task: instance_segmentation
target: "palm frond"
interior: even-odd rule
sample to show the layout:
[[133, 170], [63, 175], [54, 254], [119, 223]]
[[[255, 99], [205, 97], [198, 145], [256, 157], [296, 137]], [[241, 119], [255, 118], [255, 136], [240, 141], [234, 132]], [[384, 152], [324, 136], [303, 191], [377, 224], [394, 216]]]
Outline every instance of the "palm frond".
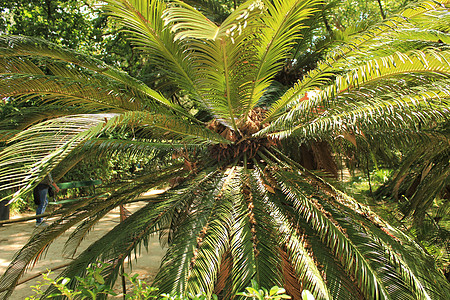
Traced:
[[183, 43], [174, 39], [174, 35], [166, 25], [163, 16], [166, 5], [165, 1], [153, 0], [109, 0], [103, 8], [107, 14], [124, 26], [123, 31], [127, 34], [129, 39], [134, 46], [148, 55], [152, 63], [161, 68], [164, 68], [166, 72], [181, 88], [190, 93], [196, 98], [192, 99], [203, 102], [194, 79], [193, 68], [191, 60], [189, 59], [190, 51]]
[[[225, 217], [223, 210], [227, 209], [230, 203], [224, 202], [223, 204], [219, 201], [209, 201], [220, 196], [220, 188], [215, 187], [224, 185], [223, 173], [216, 170], [211, 170], [201, 175], [195, 184], [184, 187], [181, 185], [179, 191], [174, 191], [173, 196], [179, 203], [175, 210], [181, 212], [176, 219], [172, 219], [170, 229], [172, 231], [170, 241], [170, 246], [162, 262], [160, 270], [157, 275], [154, 283], [162, 292], [171, 293], [181, 293], [187, 289], [188, 282], [187, 277], [196, 275], [190, 273], [196, 262], [200, 250], [204, 260], [207, 252], [202, 251], [213, 250], [209, 247], [199, 250], [203, 244], [203, 240], [208, 232], [212, 235], [212, 239], [222, 236], [224, 228], [220, 224], [216, 218]], [[211, 292], [211, 282], [196, 283], [204, 286], [200, 287], [194, 282], [190, 289], [206, 288], [204, 292], [208, 291]], [[212, 259], [216, 264], [220, 263], [220, 256], [218, 252], [222, 252], [224, 245], [220, 244], [221, 246], [215, 254], [210, 253]], [[195, 273], [201, 272], [201, 265], [198, 265]], [[214, 222], [215, 231], [209, 225]], [[210, 274], [215, 278], [216, 274]]]
[[80, 110], [86, 112], [97, 111], [120, 112], [128, 110], [133, 110], [142, 109], [142, 105], [138, 99], [128, 97], [131, 95], [115, 91], [113, 88], [105, 88], [106, 84], [98, 82], [94, 83], [91, 76], [82, 77], [76, 80], [72, 80], [66, 77], [61, 77], [44, 75], [20, 74], [3, 74], [3, 79], [0, 86], [2, 90], [1, 97], [12, 97], [17, 100], [21, 99], [25, 101], [29, 99], [35, 99], [57, 105], [61, 107], [70, 106], [74, 108], [78, 106]]
[[[125, 259], [133, 254], [133, 250], [137, 249], [138, 245], [146, 244], [151, 233], [155, 233], [162, 219], [159, 214], [165, 210], [171, 204], [163, 201], [154, 201], [157, 203], [150, 203], [145, 207], [133, 214], [114, 228], [108, 233], [91, 245], [74, 260], [72, 264], [62, 272], [61, 276], [71, 277], [84, 275], [88, 266], [102, 260], [110, 263], [104, 271], [104, 276], [107, 283], [110, 284], [114, 283], [122, 263]], [[69, 282], [70, 288], [76, 288], [77, 282]], [[51, 288], [46, 291], [49, 295], [53, 289]], [[132, 231], [122, 230], [124, 228], [132, 229]]]
[[305, 27], [304, 21], [314, 13], [316, 9], [317, 1], [303, 0], [295, 1], [281, 1], [265, 2], [267, 10], [262, 16], [264, 26], [258, 34], [261, 38], [255, 49], [256, 59], [256, 65], [254, 71], [253, 81], [249, 82], [249, 94], [244, 96], [245, 102], [242, 103], [246, 113], [255, 106], [272, 80], [274, 75], [280, 70], [289, 54], [295, 41], [300, 38], [301, 29]]
[[64, 108], [59, 105], [54, 105], [48, 104], [48, 105], [25, 107], [22, 108], [18, 111], [14, 111], [8, 114], [4, 119], [0, 121], [0, 126], [5, 129], [5, 133], [10, 132], [9, 138], [4, 138], [5, 141], [12, 139], [15, 134], [33, 125], [50, 119], [55, 118], [61, 117], [69, 115], [84, 114], [88, 113], [88, 110], [84, 110], [81, 106], [75, 107], [66, 107]]
[[33, 235], [24, 247], [20, 251], [16, 253], [7, 269], [0, 279], [0, 297], [3, 299], [7, 299], [14, 289], [19, 279], [25, 271], [32, 263], [37, 261], [45, 252], [48, 246], [58, 237], [73, 226], [88, 217], [96, 213], [109, 204], [110, 203], [102, 199], [99, 201], [94, 201], [94, 199], [88, 199], [90, 200], [75, 205], [71, 208], [66, 208], [66, 212], [61, 218], [50, 225], [44, 230], [39, 231]]
[[221, 37], [224, 33], [216, 24], [207, 18], [199, 11], [195, 8], [181, 1], [174, 1], [165, 12], [163, 16], [166, 22], [171, 24], [171, 31], [175, 32], [174, 40], [181, 40], [186, 38], [199, 39], [214, 40]]
[[[162, 172], [159, 172], [159, 175], [149, 174], [139, 177], [137, 181], [132, 184], [128, 182], [115, 184], [111, 189], [115, 191], [108, 195], [102, 194], [90, 197], [71, 205], [67, 207], [63, 207], [58, 211], [62, 216], [47, 227], [33, 235], [24, 247], [14, 257], [7, 270], [1, 279], [0, 296], [7, 298], [14, 288], [18, 280], [33, 261], [36, 262], [42, 255], [50, 244], [58, 237], [72, 227], [81, 222], [78, 229], [68, 238], [67, 245], [73, 246], [77, 246], [89, 230], [91, 226], [107, 213], [122, 204], [137, 197], [142, 193], [158, 185], [169, 176], [175, 174], [180, 175], [185, 173], [182, 167], [175, 165]], [[85, 267], [76, 270], [83, 273], [90, 262], [96, 262], [95, 251], [91, 250], [87, 253], [94, 259], [88, 262]], [[80, 254], [81, 258], [75, 261], [77, 263], [83, 260], [86, 254]], [[98, 248], [97, 244], [91, 247]], [[108, 247], [108, 243], [103, 245]], [[74, 280], [72, 284], [77, 284]], [[142, 242], [139, 239], [137, 243]], [[69, 266], [68, 272], [71, 270]], [[128, 238], [132, 235], [127, 235]]]
[[[151, 189], [162, 185], [170, 180], [174, 175], [181, 176], [185, 175], [186, 171], [182, 169], [182, 166], [176, 164], [158, 171], [157, 175], [153, 174], [150, 175], [146, 174], [135, 178], [132, 183], [114, 184], [115, 195], [114, 198], [122, 198], [128, 201]], [[113, 202], [110, 206], [105, 208], [86, 219], [71, 233], [64, 246], [63, 252], [66, 257], [74, 257], [81, 242], [98, 222], [108, 213], [119, 205], [117, 202]], [[86, 269], [87, 265], [86, 266], [81, 269]], [[96, 257], [91, 260], [95, 261]], [[109, 189], [112, 187], [107, 187], [105, 188]], [[151, 200], [156, 202], [158, 200]]]
[[213, 23], [200, 14], [196, 9], [185, 4], [181, 6], [171, 6], [166, 12], [166, 19], [172, 26], [172, 30], [176, 31], [176, 38], [189, 40], [190, 48], [193, 52], [191, 58], [195, 60], [198, 65], [196, 69], [198, 76], [197, 83], [205, 101], [206, 106], [210, 109], [215, 117], [238, 132], [236, 121], [242, 117], [243, 111], [242, 105], [239, 101], [242, 91], [243, 84], [249, 80], [253, 63], [249, 62], [241, 65], [242, 60], [251, 60], [254, 47], [251, 42], [256, 40], [252, 38], [256, 25], [251, 21], [258, 18], [261, 8], [249, 0], [240, 6], [219, 26]]
[[232, 219], [233, 201], [239, 198], [239, 190], [240, 182], [239, 171], [235, 168], [231, 168], [227, 174], [223, 174], [222, 181], [219, 186], [220, 190], [216, 190], [217, 193], [214, 200], [212, 209], [207, 214], [208, 218], [204, 225], [201, 232], [197, 233], [198, 238], [196, 239], [197, 243], [191, 260], [189, 273], [187, 274], [185, 291], [194, 294], [204, 293], [210, 296], [214, 290], [215, 285], [223, 257], [230, 245], [230, 236], [233, 235]]
[[[443, 46], [436, 44], [439, 40], [439, 34], [435, 31], [426, 30], [427, 27], [421, 27], [414, 20], [418, 18], [425, 18], [425, 16], [432, 16], [435, 21], [445, 15], [445, 9], [441, 10], [443, 4], [447, 3], [447, 1], [424, 1], [417, 5], [408, 7], [400, 14], [375, 25], [359, 34], [354, 35], [349, 39], [329, 52], [325, 60], [319, 62], [316, 68], [308, 73], [296, 83], [297, 84], [275, 103], [271, 107], [267, 114], [266, 122], [272, 121], [306, 98], [311, 97], [306, 92], [322, 89], [335, 75], [352, 67], [356, 68], [361, 64], [365, 64], [368, 58], [375, 60], [394, 55], [399, 52], [404, 53], [413, 50], [420, 49], [424, 49], [431, 46]], [[428, 36], [433, 35], [432, 43], [426, 43], [421, 38], [425, 29]], [[411, 38], [398, 43], [397, 38], [401, 39], [401, 36], [407, 34], [414, 35], [414, 31], [418, 33]]]
[[104, 131], [110, 128], [120, 128], [121, 125], [124, 128], [135, 128], [141, 138], [160, 138], [170, 140], [182, 140], [185, 142], [203, 143], [207, 144], [212, 143], [223, 143], [228, 144], [230, 142], [218, 134], [196, 123], [192, 123], [175, 115], [161, 115], [149, 112], [150, 113], [139, 111], [132, 111], [120, 115], [116, 115], [114, 119], [109, 120], [110, 126], [105, 125]]
[[[264, 187], [265, 193], [263, 200], [266, 208], [263, 214], [272, 215], [275, 224], [273, 228], [276, 233], [276, 237], [271, 238], [278, 240], [279, 247], [285, 251], [287, 262], [292, 266], [294, 274], [292, 280], [296, 282], [286, 282], [287, 275], [282, 274], [285, 279], [284, 285], [291, 296], [300, 296], [301, 290], [291, 291], [297, 285], [303, 289], [307, 289], [312, 292], [317, 299], [333, 299], [329, 293], [322, 275], [318, 269], [316, 263], [307, 250], [307, 245], [305, 238], [297, 224], [293, 223], [288, 217], [289, 213], [286, 214], [284, 203], [284, 197], [277, 191], [267, 191]], [[262, 169], [257, 168], [255, 172], [258, 176], [260, 182], [266, 182], [260, 186], [274, 185], [267, 181], [267, 177]], [[276, 266], [276, 263], [269, 260], [269, 262]], [[289, 272], [288, 269], [282, 273]]]
[[[182, 138], [183, 142], [210, 143], [209, 138], [227, 141], [216, 133], [210, 131], [204, 127], [189, 123], [181, 119], [162, 115], [156, 115], [138, 111], [121, 114], [110, 114], [82, 115], [58, 118], [37, 124], [15, 136], [11, 145], [5, 148], [0, 154], [2, 161], [0, 165], [0, 174], [3, 181], [2, 189], [8, 189], [16, 187], [21, 188], [12, 196], [15, 198], [29, 191], [51, 170], [73, 151], [87, 141], [104, 133], [123, 126], [135, 126], [144, 128], [147, 138], [158, 137], [164, 137], [170, 146], [170, 140]], [[201, 131], [205, 134], [206, 139], [201, 138]]]
[[52, 169], [65, 157], [79, 145], [89, 138], [98, 134], [101, 130], [102, 126], [105, 122], [105, 119], [112, 116], [104, 113], [99, 115], [81, 115], [69, 117], [64, 117], [40, 123], [33, 126], [26, 130], [21, 132], [11, 140], [12, 144], [3, 149], [0, 153], [2, 163], [0, 165], [0, 174], [2, 182], [2, 189], [7, 189], [15, 187], [21, 188], [13, 196], [13, 198], [29, 191], [33, 187]]
[[280, 252], [280, 247], [277, 241], [275, 225], [271, 218], [263, 217], [270, 215], [271, 212], [265, 200], [265, 190], [263, 182], [254, 172], [244, 169], [240, 188], [238, 189], [242, 197], [235, 197], [234, 203], [232, 228], [230, 249], [233, 262], [231, 273], [232, 278], [231, 283], [231, 294], [235, 294], [244, 290], [246, 287], [251, 285], [251, 280], [255, 280], [260, 286], [280, 286], [283, 282], [280, 270], [282, 263]]
[[[432, 277], [427, 277], [423, 271], [418, 269], [413, 264], [410, 268], [401, 256], [392, 252], [387, 244], [383, 244], [379, 238], [374, 237], [363, 223], [353, 223], [354, 220], [363, 219], [354, 215], [350, 219], [347, 214], [355, 209], [340, 213], [342, 203], [347, 206], [345, 202], [336, 202], [328, 200], [322, 202], [327, 196], [320, 194], [328, 189], [334, 190], [331, 185], [325, 184], [328, 188], [315, 189], [309, 181], [302, 183], [301, 176], [294, 180], [296, 171], [292, 172], [278, 170], [273, 173], [282, 183], [281, 187], [283, 192], [304, 219], [316, 232], [336, 257], [357, 282], [362, 293], [368, 298], [379, 297], [389, 299], [391, 298], [390, 292], [403, 296], [410, 295], [412, 290], [420, 298], [431, 299], [432, 295], [444, 295], [433, 288], [429, 290], [430, 286], [427, 281]], [[384, 223], [371, 212], [371, 219], [379, 226], [388, 226]], [[389, 234], [383, 234], [379, 231], [376, 236], [383, 236], [390, 241], [391, 246], [396, 243], [389, 238]], [[354, 231], [357, 236], [350, 236], [350, 228], [359, 228]], [[423, 251], [416, 247], [415, 253], [422, 255]], [[408, 257], [411, 254], [395, 248]], [[337, 193], [335, 199], [341, 198], [342, 194]], [[344, 196], [346, 202], [350, 200], [348, 196]], [[304, 170], [302, 171], [303, 175], [309, 174]], [[376, 258], [371, 255], [378, 252]], [[405, 242], [409, 241], [403, 237], [402, 238]], [[325, 183], [321, 178], [321, 183]], [[309, 192], [313, 195], [308, 196]]]
[[[59, 68], [58, 70], [73, 79], [74, 74], [79, 74], [79, 73], [69, 66], [72, 64], [88, 70], [94, 74], [108, 78], [117, 83], [121, 83], [125, 88], [145, 96], [142, 101], [151, 106], [152, 100], [183, 113], [185, 111], [166, 99], [159, 93], [151, 89], [143, 83], [135, 79], [124, 72], [115, 69], [107, 65], [101, 61], [80, 53], [67, 49], [61, 47], [41, 39], [21, 36], [2, 36], [0, 39], [0, 56], [5, 64], [2, 64], [2, 69], [8, 73], [12, 72], [17, 73], [17, 70], [26, 74], [43, 75], [42, 71], [38, 70], [36, 65], [31, 60], [31, 58], [37, 58], [50, 59], [56, 62], [64, 62], [68, 64], [66, 70]], [[104, 78], [104, 82], [109, 81]]]
[[[290, 111], [265, 128], [262, 132], [269, 132], [279, 124], [283, 127], [289, 126], [282, 136], [288, 135], [296, 129], [289, 127], [292, 121], [299, 124], [299, 128], [310, 123], [321, 122], [322, 117], [333, 116], [329, 121], [316, 127], [323, 129], [332, 124], [340, 124], [344, 127], [348, 124], [357, 126], [368, 123], [372, 113], [376, 114], [378, 120], [384, 120], [379, 116], [386, 114], [386, 119], [399, 117], [414, 124], [423, 121], [427, 118], [441, 118], [445, 115], [448, 108], [447, 97], [448, 53], [444, 52], [427, 51], [415, 53], [411, 56], [400, 55], [371, 61], [366, 65], [343, 77], [339, 77], [335, 80], [335, 84], [317, 93], [317, 96], [302, 100]], [[340, 123], [339, 112], [328, 113], [327, 108], [339, 109], [341, 102], [343, 107], [348, 106], [342, 112], [351, 116], [346, 122]], [[396, 86], [390, 83], [402, 79], [402, 74], [406, 74], [405, 79], [411, 76], [412, 86], [402, 85], [402, 90], [396, 90]], [[365, 122], [358, 121], [358, 111], [353, 111], [357, 102], [358, 108], [365, 112], [360, 115]], [[412, 96], [408, 89], [414, 92], [418, 97]], [[423, 113], [418, 108], [422, 109], [421, 103], [425, 105]], [[418, 87], [414, 85], [415, 80], [419, 83]], [[427, 106], [431, 108], [427, 112]], [[423, 88], [420, 84], [424, 84]]]

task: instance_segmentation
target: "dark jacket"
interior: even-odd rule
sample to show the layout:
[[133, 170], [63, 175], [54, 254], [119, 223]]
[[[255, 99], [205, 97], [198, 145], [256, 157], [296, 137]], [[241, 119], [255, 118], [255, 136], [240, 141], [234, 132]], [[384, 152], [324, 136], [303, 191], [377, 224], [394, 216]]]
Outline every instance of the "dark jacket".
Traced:
[[40, 205], [41, 200], [39, 194], [40, 196], [40, 191], [46, 189], [49, 191], [51, 191], [51, 184], [53, 183], [53, 179], [50, 173], [33, 189], [33, 194], [34, 202], [36, 205]]

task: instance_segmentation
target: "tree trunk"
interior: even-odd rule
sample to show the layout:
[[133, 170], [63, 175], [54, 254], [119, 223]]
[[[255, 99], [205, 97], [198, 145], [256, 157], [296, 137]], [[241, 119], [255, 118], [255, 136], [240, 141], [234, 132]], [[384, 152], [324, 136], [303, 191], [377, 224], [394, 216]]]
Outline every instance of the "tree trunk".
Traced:
[[45, 0], [46, 7], [47, 13], [47, 26], [46, 39], [48, 39], [50, 35], [51, 31], [51, 24], [53, 23], [52, 8], [52, 0]]
[[380, 8], [380, 12], [383, 20], [386, 19], [386, 16], [382, 6], [381, 0], [377, 0]]

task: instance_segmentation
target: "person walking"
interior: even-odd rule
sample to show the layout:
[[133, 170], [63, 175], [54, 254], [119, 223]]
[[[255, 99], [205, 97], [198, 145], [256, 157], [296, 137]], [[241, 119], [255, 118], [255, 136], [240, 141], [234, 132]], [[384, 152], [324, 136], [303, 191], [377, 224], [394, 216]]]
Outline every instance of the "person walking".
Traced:
[[[53, 186], [56, 192], [59, 192], [59, 188], [53, 180], [51, 173], [49, 173], [34, 189], [33, 191], [34, 201], [37, 206], [36, 212], [36, 216], [44, 213], [46, 208], [48, 204], [48, 197], [49, 189]], [[41, 217], [36, 219], [36, 227], [41, 225], [42, 223], [43, 225], [43, 218]]]

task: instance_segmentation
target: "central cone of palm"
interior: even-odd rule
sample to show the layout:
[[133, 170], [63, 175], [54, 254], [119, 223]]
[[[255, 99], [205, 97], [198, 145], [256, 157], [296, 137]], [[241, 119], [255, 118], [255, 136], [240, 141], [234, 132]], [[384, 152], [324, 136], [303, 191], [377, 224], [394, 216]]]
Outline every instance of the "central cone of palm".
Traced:
[[219, 162], [229, 162], [238, 158], [242, 160], [244, 156], [248, 159], [253, 159], [261, 147], [269, 148], [277, 145], [276, 138], [268, 137], [254, 137], [253, 135], [268, 125], [264, 123], [264, 115], [267, 111], [261, 108], [256, 108], [251, 111], [246, 119], [236, 133], [233, 129], [226, 126], [221, 123], [216, 119], [214, 119], [207, 124], [207, 128], [219, 134], [219, 135], [232, 142], [231, 144], [222, 144], [212, 145], [210, 148], [211, 156]]
[[[151, 0], [106, 0], [103, 10], [120, 25], [130, 41], [157, 73], [157, 81], [167, 89], [152, 89], [144, 83], [91, 57], [33, 38], [0, 35], [0, 97], [9, 101], [35, 101], [42, 105], [21, 111], [22, 125], [2, 131], [8, 143], [0, 153], [0, 187], [15, 190], [12, 201], [25, 196], [50, 171], [66, 172], [79, 161], [115, 155], [141, 155], [152, 160], [130, 180], [112, 182], [107, 191], [61, 208], [60, 215], [50, 226], [34, 235], [16, 255], [0, 281], [0, 299], [8, 298], [22, 274], [59, 235], [75, 226], [64, 252], [75, 259], [60, 275], [72, 278], [84, 276], [87, 267], [100, 261], [109, 263], [102, 273], [107, 285], [113, 286], [125, 260], [147, 244], [149, 236], [158, 234], [168, 242], [168, 249], [153, 283], [161, 293], [206, 294], [209, 298], [214, 293], [224, 299], [242, 299], [240, 294], [254, 280], [261, 287], [283, 286], [295, 300], [306, 288], [318, 299], [448, 299], [449, 285], [425, 250], [405, 233], [391, 226], [365, 206], [339, 190], [331, 178], [337, 178], [337, 167], [331, 151], [343, 145], [362, 152], [384, 143], [392, 147], [409, 146], [426, 139], [448, 146], [448, 139], [435, 130], [448, 124], [450, 87], [450, 56], [447, 33], [448, 1], [423, 1], [418, 7], [406, 8], [401, 14], [336, 42], [316, 68], [305, 73], [293, 86], [285, 87], [274, 81], [287, 62], [302, 71], [302, 62], [290, 56], [316, 40], [314, 24], [322, 17], [322, 2], [313, 0], [262, 0], [248, 1], [228, 12], [219, 4], [208, 10], [200, 3], [190, 7], [187, 2]], [[79, 254], [76, 250], [82, 239], [109, 211], [134, 199], [144, 192], [170, 183], [171, 187]], [[67, 287], [76, 288], [77, 280], [71, 280]]]

